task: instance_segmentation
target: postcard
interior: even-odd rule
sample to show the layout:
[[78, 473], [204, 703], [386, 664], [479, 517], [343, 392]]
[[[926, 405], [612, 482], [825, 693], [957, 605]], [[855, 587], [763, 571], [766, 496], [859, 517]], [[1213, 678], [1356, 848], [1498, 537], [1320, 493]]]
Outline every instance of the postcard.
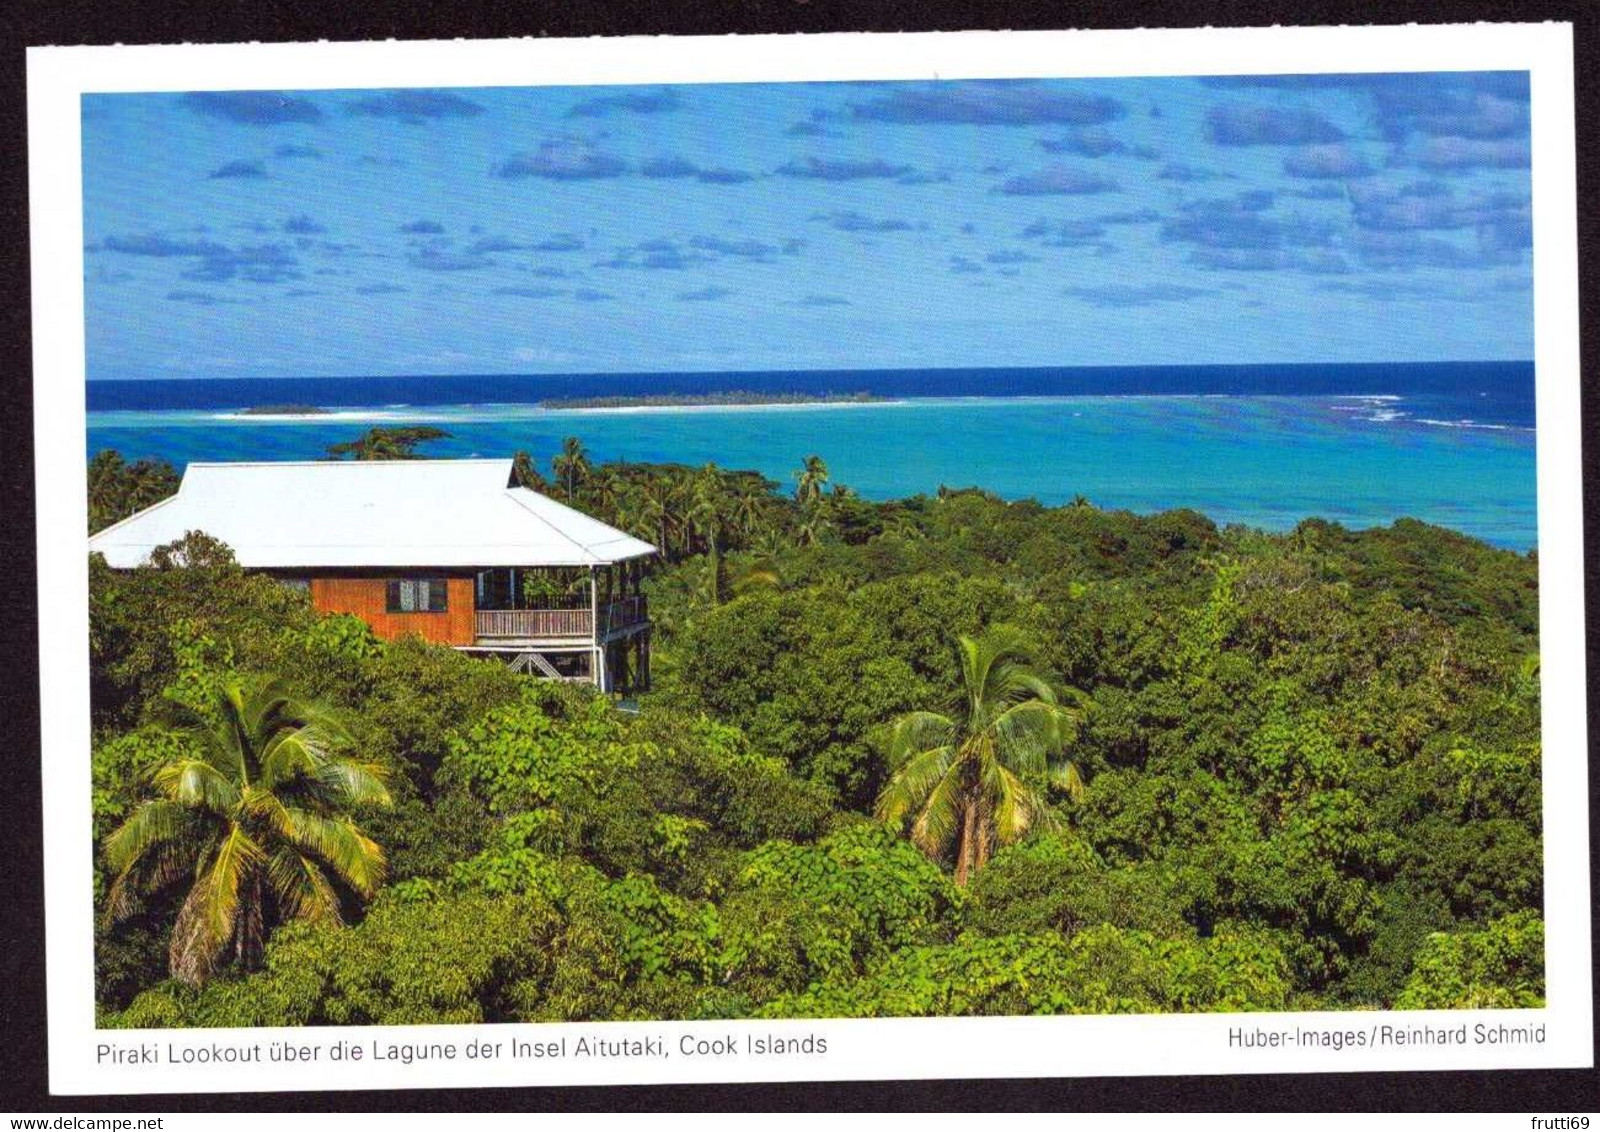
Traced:
[[60, 1094], [1582, 1067], [1592, 1065], [1572, 45], [1566, 25], [1527, 25], [34, 48], [28, 64], [46, 832], [50, 1086]]

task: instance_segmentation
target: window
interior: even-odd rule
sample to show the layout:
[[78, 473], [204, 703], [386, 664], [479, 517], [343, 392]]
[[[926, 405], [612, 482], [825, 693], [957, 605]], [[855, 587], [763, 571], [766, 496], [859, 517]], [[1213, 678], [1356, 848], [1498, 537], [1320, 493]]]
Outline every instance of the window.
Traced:
[[447, 612], [447, 583], [445, 579], [400, 579], [387, 581], [387, 611], [391, 613]]

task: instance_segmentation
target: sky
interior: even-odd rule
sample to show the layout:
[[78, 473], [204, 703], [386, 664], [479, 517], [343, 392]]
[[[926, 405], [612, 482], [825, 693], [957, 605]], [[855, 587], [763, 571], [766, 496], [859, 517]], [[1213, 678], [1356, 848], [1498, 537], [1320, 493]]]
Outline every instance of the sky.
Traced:
[[89, 379], [1526, 359], [1532, 356], [1529, 94], [1525, 73], [714, 85], [88, 95], [83, 101], [86, 334]]

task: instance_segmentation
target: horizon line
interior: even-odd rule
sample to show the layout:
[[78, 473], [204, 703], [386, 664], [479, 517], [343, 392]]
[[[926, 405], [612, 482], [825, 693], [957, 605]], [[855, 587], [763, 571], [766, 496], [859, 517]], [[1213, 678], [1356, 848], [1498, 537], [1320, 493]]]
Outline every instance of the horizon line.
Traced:
[[1536, 358], [1505, 358], [1336, 361], [1293, 361], [1033, 364], [1029, 365], [942, 365], [902, 366], [637, 370], [578, 370], [556, 371], [346, 373], [342, 374], [194, 375], [159, 377], [85, 377], [85, 384], [194, 382], [205, 381], [334, 381], [411, 379], [625, 377], [674, 377], [690, 375], [717, 376], [735, 374], [844, 374], [994, 371], [1110, 370], [1261, 369], [1292, 367], [1395, 367], [1536, 364]]

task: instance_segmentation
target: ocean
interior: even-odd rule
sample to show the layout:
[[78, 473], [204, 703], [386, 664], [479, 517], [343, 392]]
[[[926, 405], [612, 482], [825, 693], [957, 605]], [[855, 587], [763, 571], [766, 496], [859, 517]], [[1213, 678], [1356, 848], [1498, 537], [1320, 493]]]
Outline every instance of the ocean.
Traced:
[[[578, 436], [596, 459], [703, 464], [758, 470], [786, 485], [805, 455], [821, 454], [836, 481], [876, 500], [969, 485], [1056, 505], [1082, 494], [1099, 506], [1144, 512], [1191, 507], [1218, 521], [1281, 531], [1312, 515], [1363, 528], [1413, 516], [1522, 552], [1537, 546], [1533, 366], [1516, 363], [897, 370], [728, 373], [96, 381], [88, 385], [88, 453], [114, 447], [129, 459], [152, 457], [172, 462], [312, 459], [375, 424], [429, 424], [452, 434], [423, 448], [438, 457], [506, 456], [525, 448], [546, 467], [565, 436]], [[542, 398], [732, 392], [868, 394], [888, 400], [862, 403], [611, 409], [544, 409]], [[330, 411], [318, 417], [271, 419], [237, 415], [248, 406], [310, 404]]]

